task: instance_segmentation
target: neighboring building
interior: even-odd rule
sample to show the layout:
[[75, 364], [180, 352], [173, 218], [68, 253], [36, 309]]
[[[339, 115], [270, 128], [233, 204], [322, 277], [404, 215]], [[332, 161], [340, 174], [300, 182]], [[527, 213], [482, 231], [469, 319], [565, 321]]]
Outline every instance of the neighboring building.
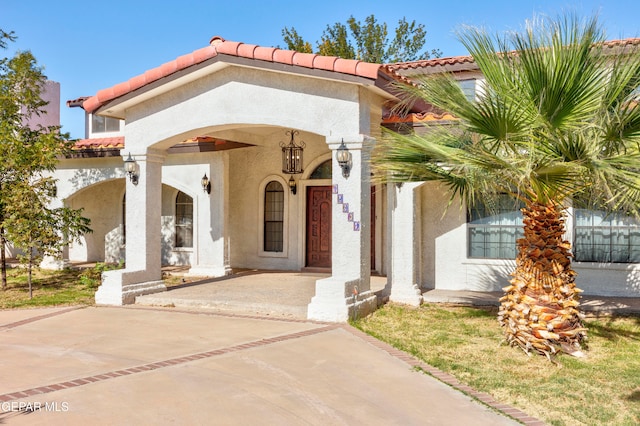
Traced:
[[61, 104], [60, 93], [60, 83], [50, 80], [46, 80], [42, 88], [41, 99], [48, 103], [43, 109], [44, 113], [37, 115], [33, 115], [29, 118], [28, 123], [30, 127], [34, 128], [38, 126], [47, 127], [56, 126], [60, 126], [60, 108]]
[[[388, 90], [388, 82], [409, 78], [416, 73], [454, 71], [470, 97], [476, 95], [482, 77], [469, 57], [439, 59], [402, 64], [380, 65], [233, 42], [214, 36], [210, 45], [89, 97], [69, 101], [68, 106], [81, 106], [87, 113], [87, 138], [77, 142], [74, 156], [61, 161], [55, 175], [59, 180], [59, 197], [91, 219], [94, 232], [85, 236], [82, 244], [68, 247], [69, 261], [127, 261], [125, 270], [108, 272], [96, 296], [97, 303], [114, 304], [131, 303], [136, 295], [163, 290], [161, 264], [188, 265], [192, 275], [223, 276], [235, 268], [331, 270], [331, 277], [318, 281], [309, 309], [309, 318], [344, 322], [356, 308], [362, 314], [375, 308], [375, 298], [368, 282], [372, 271], [388, 276], [391, 300], [419, 305], [422, 290], [433, 288], [494, 291], [504, 286], [515, 255], [518, 217], [507, 210], [497, 220], [476, 209], [469, 217], [456, 207], [444, 212], [449, 197], [434, 183], [407, 183], [403, 185], [372, 185], [368, 159], [382, 126], [413, 125], [420, 121], [452, 119], [426, 110], [403, 120], [383, 114], [386, 104], [397, 100]], [[628, 256], [609, 258], [595, 252], [576, 263], [581, 287], [593, 294], [639, 295], [640, 287], [636, 270], [640, 249], [634, 242], [640, 234], [634, 225], [627, 225]], [[579, 221], [569, 222], [570, 238], [578, 238], [578, 247], [594, 235], [594, 225], [581, 212]], [[343, 173], [336, 157], [344, 146], [351, 155], [349, 173]], [[298, 162], [298, 150], [284, 160], [284, 150], [292, 143], [303, 150]], [[134, 176], [128, 178], [122, 162], [131, 156]], [[203, 174], [210, 183], [203, 188]]]

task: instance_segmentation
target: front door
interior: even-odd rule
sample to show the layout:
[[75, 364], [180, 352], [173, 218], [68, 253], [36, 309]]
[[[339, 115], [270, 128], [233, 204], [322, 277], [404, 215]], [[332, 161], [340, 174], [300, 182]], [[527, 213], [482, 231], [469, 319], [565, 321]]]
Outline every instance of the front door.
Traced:
[[306, 261], [308, 267], [331, 267], [331, 241], [332, 195], [332, 191], [330, 186], [307, 187], [307, 194]]

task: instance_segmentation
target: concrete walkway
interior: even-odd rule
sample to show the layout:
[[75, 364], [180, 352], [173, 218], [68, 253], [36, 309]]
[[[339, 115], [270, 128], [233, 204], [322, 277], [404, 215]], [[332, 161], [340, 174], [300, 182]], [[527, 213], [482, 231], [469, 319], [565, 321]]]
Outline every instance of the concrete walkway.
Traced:
[[[329, 274], [282, 271], [247, 270], [226, 277], [214, 279], [197, 279], [185, 277], [185, 283], [171, 288], [166, 292], [136, 297], [136, 304], [140, 305], [185, 308], [209, 309], [222, 312], [233, 312], [282, 318], [307, 319], [307, 306], [315, 293], [315, 281], [329, 276]], [[444, 303], [477, 306], [498, 306], [502, 292], [483, 292], [440, 290], [426, 290], [423, 295], [425, 303]], [[624, 298], [593, 296], [583, 295], [580, 307], [586, 314], [640, 314], [640, 298]], [[379, 295], [380, 303], [384, 298], [383, 293], [387, 280], [385, 276], [371, 276], [371, 290]]]
[[[234, 312], [283, 318], [307, 319], [307, 307], [315, 293], [315, 284], [318, 279], [326, 278], [330, 274], [322, 273], [282, 271], [247, 270], [226, 277], [211, 279], [196, 279], [184, 277], [186, 283], [170, 288], [164, 292], [136, 297], [136, 304], [151, 306], [167, 306], [183, 308], [209, 309], [224, 312]], [[386, 277], [375, 276], [371, 278], [371, 291], [382, 292], [386, 283]]]
[[345, 325], [325, 324], [294, 320], [134, 306], [121, 308], [105, 307], [38, 309], [0, 312], [0, 423], [22, 425], [134, 425], [182, 424], [195, 425], [510, 425], [517, 423], [429, 375], [413, 370], [416, 366], [531, 424], [542, 424], [519, 411], [499, 404], [488, 396], [466, 389], [451, 377]]

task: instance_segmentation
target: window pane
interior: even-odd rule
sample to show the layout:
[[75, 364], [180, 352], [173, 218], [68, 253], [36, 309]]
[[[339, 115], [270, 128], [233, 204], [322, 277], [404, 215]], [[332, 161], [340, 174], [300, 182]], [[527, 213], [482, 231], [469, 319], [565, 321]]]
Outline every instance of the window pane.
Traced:
[[312, 179], [332, 179], [332, 160], [327, 160], [318, 166], [312, 173], [309, 178]]
[[458, 83], [464, 94], [466, 98], [470, 101], [474, 101], [475, 100], [476, 92], [475, 94], [476, 86], [476, 81], [475, 79], [472, 79], [468, 80], [462, 80], [458, 81]]
[[264, 210], [264, 243], [263, 247], [264, 251], [273, 252], [283, 252], [283, 231], [284, 209], [284, 190], [282, 185], [278, 182], [272, 181], [265, 187]]
[[498, 204], [493, 209], [489, 209], [480, 203], [472, 208], [468, 215], [469, 242], [468, 252], [470, 257], [503, 259], [501, 258], [514, 259], [517, 253], [516, 240], [523, 235], [523, 225], [521, 209], [521, 203], [505, 195], [499, 198]]
[[188, 248], [193, 247], [193, 198], [180, 191], [176, 197], [175, 214], [175, 247], [186, 247]]
[[606, 214], [605, 212], [585, 209], [575, 209], [576, 224], [573, 249], [576, 261], [595, 262], [604, 262], [627, 263], [640, 261], [640, 228], [637, 220], [629, 216], [619, 213]]
[[105, 117], [100, 116], [96, 115], [92, 115], [92, 132], [95, 133], [105, 132]]
[[116, 132], [120, 130], [120, 120], [114, 118], [108, 117], [106, 117], [106, 131], [109, 132]]

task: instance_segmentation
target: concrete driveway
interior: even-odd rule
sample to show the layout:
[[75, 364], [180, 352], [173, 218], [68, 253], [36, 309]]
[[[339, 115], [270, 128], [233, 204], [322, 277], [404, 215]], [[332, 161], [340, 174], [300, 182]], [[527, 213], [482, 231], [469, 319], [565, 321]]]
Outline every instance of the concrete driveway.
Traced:
[[[108, 307], [66, 308], [0, 311], [0, 423], [34, 425], [116, 424], [261, 425], [508, 425], [515, 422], [427, 374], [414, 370], [415, 366], [430, 369], [412, 358], [345, 325], [315, 323], [301, 320], [134, 306], [120, 308]], [[521, 413], [457, 383], [458, 387], [531, 424], [542, 424]], [[431, 369], [431, 373], [456, 386], [455, 379]]]

